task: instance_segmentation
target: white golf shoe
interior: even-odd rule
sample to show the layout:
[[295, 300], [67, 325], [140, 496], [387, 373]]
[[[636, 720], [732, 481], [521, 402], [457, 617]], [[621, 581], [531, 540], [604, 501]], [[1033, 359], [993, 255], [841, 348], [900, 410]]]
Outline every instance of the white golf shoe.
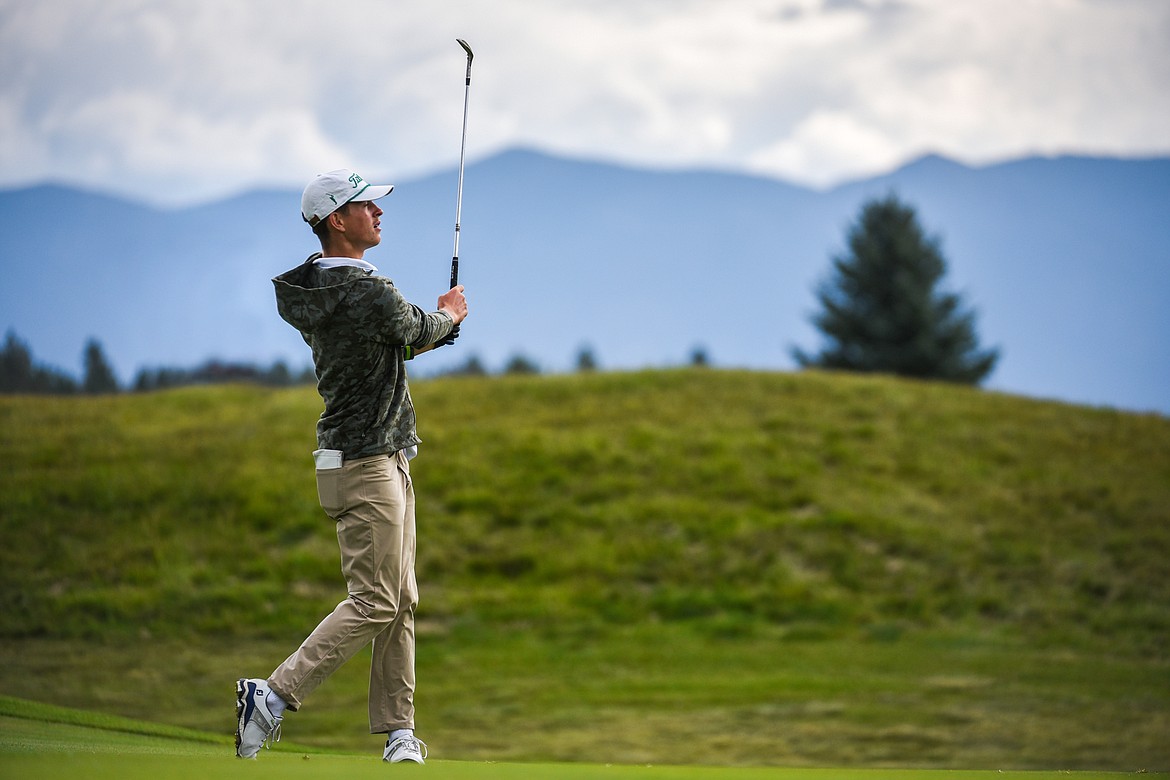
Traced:
[[427, 745], [411, 735], [406, 735], [392, 741], [388, 740], [383, 757], [383, 761], [394, 763], [403, 762], [411, 762], [423, 764], [427, 754]]
[[270, 690], [266, 680], [241, 678], [237, 682], [237, 706], [236, 755], [241, 758], [254, 759], [262, 747], [266, 746], [270, 748], [272, 743], [280, 740], [280, 729], [282, 717], [274, 715], [267, 704], [266, 698]]

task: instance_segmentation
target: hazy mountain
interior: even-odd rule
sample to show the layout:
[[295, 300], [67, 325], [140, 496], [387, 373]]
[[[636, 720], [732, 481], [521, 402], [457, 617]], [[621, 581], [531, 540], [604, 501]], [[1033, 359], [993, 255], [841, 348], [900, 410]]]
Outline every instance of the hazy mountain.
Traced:
[[[548, 370], [568, 370], [581, 346], [590, 346], [604, 369], [680, 364], [701, 346], [714, 364], [791, 369], [790, 346], [815, 350], [821, 338], [807, 320], [816, 307], [813, 293], [865, 199], [894, 192], [917, 209], [925, 229], [940, 237], [950, 272], [945, 282], [977, 310], [981, 344], [1001, 347], [1002, 358], [987, 387], [1025, 394], [1170, 414], [1170, 159], [1032, 158], [974, 169], [931, 155], [887, 175], [820, 192], [769, 179], [717, 172], [640, 170], [512, 150], [470, 165], [465, 174], [460, 271], [474, 312], [456, 346], [419, 359], [414, 371], [426, 373], [478, 356], [492, 369], [521, 353]], [[0, 326], [26, 338], [38, 359], [78, 373], [85, 338], [98, 337], [124, 382], [143, 366], [191, 366], [208, 358], [305, 364], [309, 353], [297, 334], [276, 316], [270, 279], [314, 251], [317, 242], [299, 217], [299, 191], [255, 192], [197, 208], [165, 211], [58, 185], [0, 192], [10, 228], [0, 235]], [[448, 280], [455, 206], [455, 169], [403, 183], [384, 202], [383, 244], [366, 255], [414, 301], [431, 307]]]

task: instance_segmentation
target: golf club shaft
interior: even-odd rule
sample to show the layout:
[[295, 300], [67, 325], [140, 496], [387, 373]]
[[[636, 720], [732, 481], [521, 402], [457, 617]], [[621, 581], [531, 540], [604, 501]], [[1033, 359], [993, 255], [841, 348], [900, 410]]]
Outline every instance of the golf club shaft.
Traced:
[[454, 234], [454, 246], [451, 270], [450, 285], [453, 288], [458, 285], [460, 227], [465, 158], [468, 104], [471, 79], [473, 54], [469, 45], [463, 39], [456, 39], [467, 55], [467, 62], [461, 145], [458, 177], [457, 204]]

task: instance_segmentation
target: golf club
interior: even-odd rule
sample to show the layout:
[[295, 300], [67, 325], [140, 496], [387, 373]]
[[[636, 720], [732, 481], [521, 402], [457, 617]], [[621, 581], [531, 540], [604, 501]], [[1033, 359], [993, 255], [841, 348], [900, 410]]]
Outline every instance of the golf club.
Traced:
[[461, 146], [458, 177], [457, 204], [454, 234], [454, 246], [451, 270], [450, 285], [453, 289], [458, 283], [459, 257], [459, 245], [462, 197], [464, 173], [468, 102], [471, 80], [473, 53], [467, 42], [461, 39], [457, 39], [457, 43], [464, 49], [467, 55], [467, 64], [465, 84], [465, 92]]

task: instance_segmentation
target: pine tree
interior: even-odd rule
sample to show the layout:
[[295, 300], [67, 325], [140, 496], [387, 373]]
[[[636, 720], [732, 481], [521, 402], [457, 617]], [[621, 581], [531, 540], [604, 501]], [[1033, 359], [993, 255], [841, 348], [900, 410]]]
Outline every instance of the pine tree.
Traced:
[[9, 330], [6, 335], [4, 346], [0, 351], [0, 393], [70, 394], [77, 391], [77, 383], [73, 378], [58, 370], [40, 365], [34, 362], [31, 350], [13, 331]]
[[578, 353], [576, 361], [576, 371], [586, 373], [598, 370], [598, 362], [592, 348], [587, 345], [581, 347]]
[[848, 230], [848, 252], [834, 258], [832, 275], [816, 292], [822, 309], [812, 320], [829, 342], [815, 358], [796, 348], [792, 353], [800, 365], [979, 384], [992, 370], [998, 358], [998, 350], [979, 351], [973, 313], [965, 308], [958, 295], [936, 290], [947, 269], [937, 240], [924, 234], [913, 209], [893, 195], [864, 203], [859, 220]]
[[91, 338], [86, 345], [84, 353], [84, 371], [83, 390], [89, 394], [118, 393], [118, 382], [112, 368], [106, 358], [99, 342]]
[[27, 392], [32, 389], [33, 365], [31, 352], [27, 345], [20, 341], [14, 332], [9, 330], [6, 335], [4, 347], [0, 352], [0, 392], [8, 393]]

